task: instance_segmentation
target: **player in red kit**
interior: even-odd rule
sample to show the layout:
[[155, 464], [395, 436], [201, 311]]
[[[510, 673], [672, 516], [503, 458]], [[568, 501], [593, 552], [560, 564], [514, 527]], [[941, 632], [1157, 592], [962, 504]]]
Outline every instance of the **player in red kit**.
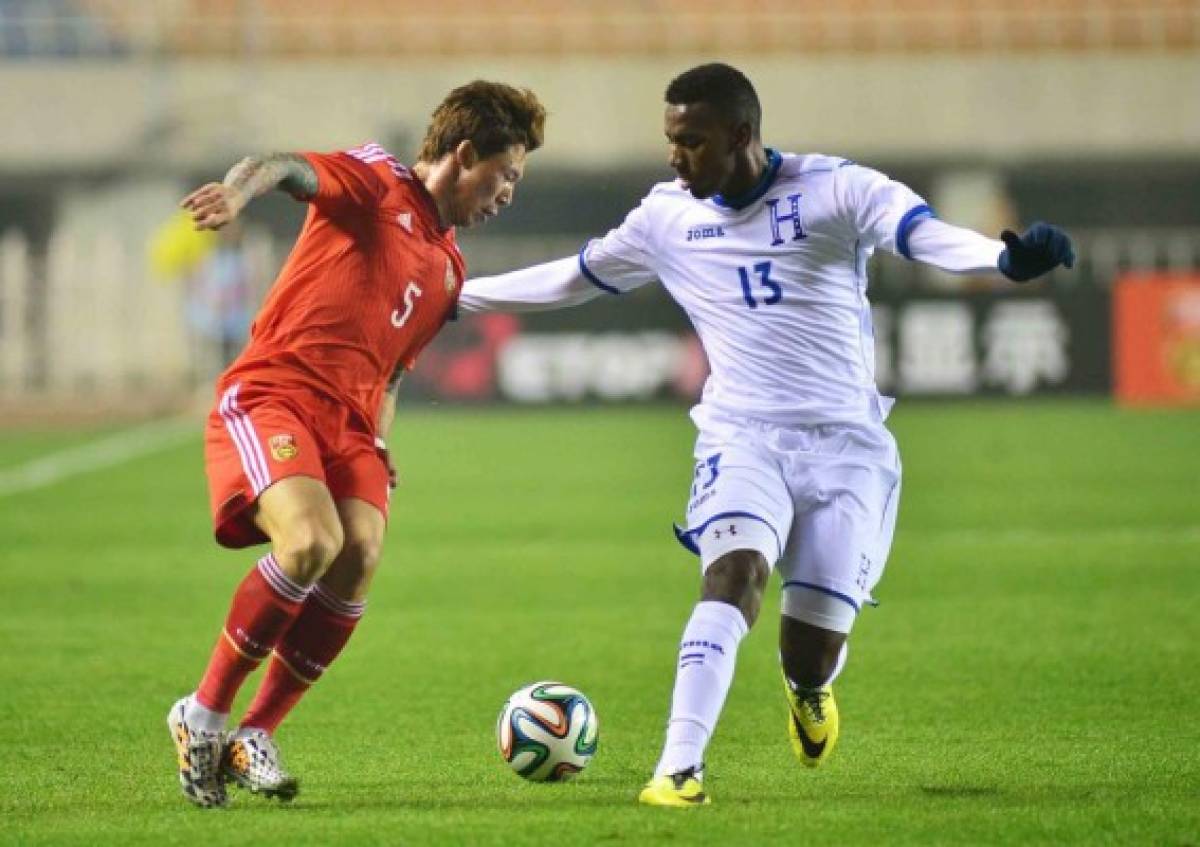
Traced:
[[[250, 343], [217, 382], [217, 404], [207, 422], [205, 450], [215, 537], [224, 546], [239, 548], [269, 542], [270, 549], [241, 581], [198, 689], [172, 706], [168, 717], [184, 796], [199, 806], [224, 806], [226, 781], [284, 801], [296, 795], [299, 782], [284, 770], [273, 735], [279, 724], [342, 650], [359, 621], [384, 538], [392, 471], [383, 438], [390, 428], [400, 376], [453, 314], [465, 271], [452, 228], [479, 224], [510, 203], [528, 154], [542, 143], [545, 112], [532, 92], [479, 80], [452, 91], [435, 111], [416, 164], [407, 168], [375, 143], [336, 154], [281, 154], [243, 159], [221, 182], [202, 186], [182, 201], [199, 229], [218, 229], [234, 219], [251, 199], [277, 187], [310, 204], [300, 236], [252, 327]], [[233, 698], [250, 672], [269, 657], [265, 678], [235, 732], [226, 729]]]

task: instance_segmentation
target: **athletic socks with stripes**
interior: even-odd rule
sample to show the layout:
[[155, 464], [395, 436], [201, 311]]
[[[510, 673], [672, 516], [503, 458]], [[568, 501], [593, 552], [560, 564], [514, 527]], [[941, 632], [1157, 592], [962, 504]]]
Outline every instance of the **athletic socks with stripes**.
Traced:
[[654, 775], [672, 774], [703, 763], [704, 751], [715, 727], [733, 678], [738, 645], [749, 629], [738, 607], [718, 601], [703, 601], [697, 604], [683, 633], [665, 745]]
[[241, 723], [241, 727], [254, 727], [272, 733], [310, 687], [317, 681], [346, 645], [365, 610], [365, 602], [344, 601], [318, 582], [313, 588], [300, 613], [276, 646], [264, 680]]
[[247, 677], [269, 654], [300, 613], [311, 587], [298, 584], [283, 572], [271, 553], [262, 558], [240, 583], [234, 594], [228, 615], [194, 699], [205, 709], [213, 713], [228, 715], [237, 692]]

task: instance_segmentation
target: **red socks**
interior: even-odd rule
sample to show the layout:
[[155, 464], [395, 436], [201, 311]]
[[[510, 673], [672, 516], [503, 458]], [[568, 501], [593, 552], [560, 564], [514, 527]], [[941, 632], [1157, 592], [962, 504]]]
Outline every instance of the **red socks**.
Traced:
[[254, 727], [272, 733], [305, 693], [340, 653], [350, 638], [364, 611], [365, 603], [344, 601], [318, 582], [313, 588], [301, 611], [277, 645], [263, 682], [241, 723], [242, 727]]
[[294, 583], [280, 568], [273, 555], [269, 554], [261, 558], [235, 591], [228, 616], [196, 695], [200, 704], [214, 712], [228, 713], [238, 690], [250, 672], [254, 670], [268, 654], [300, 613], [310, 588]]

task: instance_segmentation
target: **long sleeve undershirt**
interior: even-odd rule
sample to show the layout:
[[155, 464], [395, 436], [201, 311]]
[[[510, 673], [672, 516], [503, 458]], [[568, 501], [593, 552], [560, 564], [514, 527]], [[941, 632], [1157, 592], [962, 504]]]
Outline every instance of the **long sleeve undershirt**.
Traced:
[[581, 270], [578, 257], [570, 257], [494, 276], [469, 279], [464, 286], [458, 302], [460, 310], [466, 312], [534, 312], [582, 304], [603, 294], [602, 290], [586, 279]]
[[933, 217], [921, 219], [908, 234], [908, 247], [913, 259], [951, 273], [970, 274], [998, 273], [997, 262], [1004, 245], [998, 240], [988, 238], [972, 230], [952, 225]]
[[[508, 312], [533, 312], [582, 304], [605, 293], [584, 276], [577, 257], [569, 257], [495, 276], [469, 279], [460, 295], [459, 306], [463, 312], [503, 311]], [[948, 224], [931, 216], [916, 222], [908, 236], [908, 247], [913, 259], [952, 273], [967, 274], [996, 273], [998, 257], [1004, 246], [1000, 241], [988, 238], [972, 230]]]

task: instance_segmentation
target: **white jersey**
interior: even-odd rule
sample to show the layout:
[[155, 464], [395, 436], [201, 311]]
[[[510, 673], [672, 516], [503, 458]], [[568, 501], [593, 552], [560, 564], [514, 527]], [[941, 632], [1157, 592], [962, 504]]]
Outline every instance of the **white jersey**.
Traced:
[[658, 279], [689, 316], [707, 354], [711, 372], [703, 392], [702, 407], [782, 424], [875, 423], [884, 419], [892, 401], [879, 395], [874, 382], [874, 342], [867, 288], [867, 261], [878, 246], [913, 259], [919, 232], [922, 240], [915, 257], [950, 270], [994, 269], [1000, 243], [946, 224], [914, 227], [934, 216], [929, 206], [909, 188], [853, 161], [821, 155], [781, 155], [770, 150], [768, 168], [757, 188], [735, 208], [720, 199], [697, 200], [677, 182], [658, 183], [618, 228], [584, 246], [576, 260], [562, 260], [504, 275], [467, 281], [459, 303], [466, 311], [543, 309], [583, 302], [603, 291], [617, 295]]
[[579, 304], [599, 296], [619, 294], [658, 279], [687, 313], [707, 352], [711, 373], [693, 417], [697, 425], [696, 462], [684, 526], [675, 528], [681, 543], [701, 556], [703, 568], [735, 549], [757, 550], [780, 570], [785, 615], [821, 628], [847, 633], [885, 567], [894, 528], [901, 472], [895, 441], [882, 425], [890, 404], [874, 387], [874, 348], [866, 272], [869, 257], [880, 247], [952, 272], [996, 272], [1002, 243], [937, 220], [922, 199], [902, 184], [852, 162], [820, 155], [784, 156], [769, 151], [769, 164], [758, 186], [734, 206], [718, 198], [698, 201], [678, 183], [657, 184], [616, 230], [589, 242], [577, 256], [465, 283], [458, 304], [465, 311], [533, 311]]
[[687, 313], [707, 353], [711, 370], [702, 401], [714, 409], [784, 423], [866, 422], [882, 420], [890, 404], [878, 395], [874, 379], [874, 344], [866, 274], [868, 259], [877, 247], [900, 251], [908, 223], [933, 213], [923, 200], [906, 186], [847, 160], [820, 155], [773, 155], [761, 187], [737, 210], [719, 199], [697, 200], [676, 182], [658, 184], [618, 228], [585, 246], [580, 261], [596, 283], [621, 292], [657, 278]]

